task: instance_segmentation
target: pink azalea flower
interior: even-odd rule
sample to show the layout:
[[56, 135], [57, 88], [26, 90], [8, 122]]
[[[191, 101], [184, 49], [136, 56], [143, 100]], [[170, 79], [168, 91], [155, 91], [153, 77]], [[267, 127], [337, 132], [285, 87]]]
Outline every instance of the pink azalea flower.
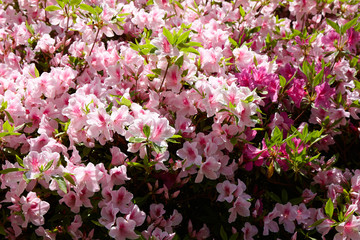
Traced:
[[112, 159], [111, 164], [115, 166], [121, 165], [124, 164], [124, 160], [128, 157], [127, 156], [125, 153], [121, 152], [120, 148], [114, 146], [114, 147], [111, 148], [110, 151], [112, 155]]
[[353, 215], [345, 222], [340, 223], [337, 227], [336, 225], [335, 229], [339, 232], [335, 235], [334, 240], [346, 240], [344, 239], [355, 240], [360, 239], [360, 218], [356, 216]]
[[279, 231], [279, 227], [277, 223], [274, 221], [272, 220], [279, 216], [277, 215], [277, 211], [274, 211], [268, 214], [268, 215], [264, 217], [263, 222], [264, 220], [264, 224], [263, 235], [265, 236], [269, 235], [269, 231], [273, 232], [277, 232]]
[[198, 174], [195, 180], [196, 183], [202, 182], [204, 174], [207, 178], [214, 180], [218, 178], [218, 174], [216, 172], [220, 169], [221, 165], [222, 164], [213, 157], [208, 157], [205, 162], [201, 164], [200, 169], [198, 172]]
[[335, 222], [329, 219], [325, 215], [322, 211], [322, 209], [319, 209], [317, 213], [317, 215], [316, 220], [325, 219], [322, 223], [317, 226], [316, 225], [316, 230], [320, 233], [322, 234], [322, 238], [325, 239], [324, 237], [332, 228], [332, 226], [334, 223]]
[[239, 70], [241, 70], [246, 67], [250, 65], [253, 61], [254, 55], [251, 51], [250, 52], [245, 44], [238, 48], [234, 49], [233, 53], [235, 57], [235, 63]]
[[291, 203], [286, 203], [288, 204], [284, 205], [277, 203], [275, 206], [275, 211], [277, 211], [279, 215], [279, 223], [284, 225], [285, 230], [290, 233], [294, 233], [295, 227], [294, 221], [295, 221], [297, 216], [297, 212], [298, 206], [292, 206]]
[[255, 239], [253, 237], [258, 233], [258, 229], [254, 226], [252, 225], [248, 222], [246, 222], [244, 228], [243, 226], [242, 231], [244, 234], [244, 240], [251, 240]]
[[113, 190], [111, 194], [112, 198], [112, 202], [113, 206], [114, 207], [119, 209], [121, 213], [126, 214], [128, 214], [131, 209], [130, 208], [131, 201], [133, 198], [133, 194], [127, 191], [125, 187], [122, 187], [118, 190], [114, 191]]
[[142, 210], [141, 212], [138, 206], [134, 204], [129, 214], [126, 215], [126, 219], [127, 221], [131, 220], [135, 221], [137, 227], [143, 224], [145, 220], [146, 216], [146, 215]]
[[111, 183], [117, 185], [121, 185], [125, 183], [125, 181], [131, 179], [129, 178], [128, 178], [126, 173], [127, 171], [127, 169], [125, 165], [123, 165], [121, 166], [112, 168], [110, 171], [110, 175]]
[[217, 201], [224, 202], [222, 201], [232, 202], [234, 198], [234, 196], [233, 194], [237, 188], [237, 186], [236, 185], [231, 183], [227, 180], [221, 183], [218, 183], [216, 187], [217, 190], [220, 194], [217, 199]]
[[135, 221], [131, 220], [125, 220], [124, 218], [120, 217], [116, 219], [116, 226], [111, 227], [110, 232], [109, 230], [109, 235], [117, 240], [136, 239], [138, 238], [138, 236], [134, 231], [135, 225], [136, 225]]
[[97, 139], [102, 133], [107, 141], [112, 141], [112, 132], [109, 131], [110, 121], [110, 114], [109, 116], [104, 108], [99, 108], [93, 112], [88, 113], [87, 115], [88, 119], [86, 122], [87, 123], [89, 127], [87, 132], [90, 137]]
[[247, 196], [249, 195], [243, 195], [245, 196], [240, 195], [242, 196], [237, 197], [233, 204], [233, 207], [229, 209], [230, 215], [228, 221], [230, 223], [234, 222], [238, 214], [239, 215], [245, 217], [246, 217], [250, 216], [250, 212], [249, 207], [250, 209], [251, 203], [247, 200], [251, 198]]
[[160, 203], [161, 204], [151, 204], [150, 207], [150, 216], [153, 220], [157, 219], [161, 217], [165, 214], [166, 211], [164, 209], [164, 205]]
[[112, 130], [116, 131], [118, 134], [123, 135], [125, 134], [125, 129], [123, 128], [127, 125], [131, 125], [129, 124], [132, 123], [134, 119], [129, 113], [129, 108], [124, 105], [122, 105], [114, 111], [112, 112], [111, 117], [111, 126]]
[[119, 209], [118, 208], [114, 208], [113, 205], [110, 204], [101, 209], [101, 218], [99, 219], [99, 223], [103, 225], [108, 229], [109, 229], [114, 225], [116, 218], [116, 216], [119, 211]]
[[181, 158], [185, 160], [185, 165], [184, 163], [183, 168], [186, 168], [192, 165], [192, 164], [201, 165], [202, 158], [201, 155], [198, 154], [198, 151], [196, 147], [198, 143], [194, 142], [191, 143], [187, 141], [183, 144], [183, 148], [177, 150], [176, 154]]
[[59, 204], [60, 203], [64, 202], [69, 208], [70, 206], [71, 211], [75, 213], [79, 213], [81, 207], [83, 203], [82, 202], [80, 199], [79, 195], [72, 191], [70, 191], [65, 195], [64, 195], [62, 199], [59, 200]]
[[22, 223], [22, 227], [26, 227], [29, 221], [35, 225], [38, 226], [43, 225], [45, 222], [44, 216], [48, 211], [50, 209], [50, 205], [48, 202], [44, 201], [37, 197], [35, 192], [29, 192], [27, 196], [26, 197], [22, 196], [19, 201], [20, 205], [21, 203], [21, 208], [24, 215], [25, 220], [23, 224]]
[[79, 228], [81, 227], [83, 223], [80, 215], [75, 215], [73, 222], [68, 226], [67, 230], [71, 235], [73, 238], [74, 239], [79, 239], [83, 237], [83, 234]]
[[98, 181], [101, 177], [102, 175], [94, 165], [93, 163], [89, 163], [86, 167], [76, 167], [73, 172], [75, 176], [77, 184], [84, 185], [85, 185], [87, 189], [93, 192], [96, 192], [100, 190], [100, 187]]

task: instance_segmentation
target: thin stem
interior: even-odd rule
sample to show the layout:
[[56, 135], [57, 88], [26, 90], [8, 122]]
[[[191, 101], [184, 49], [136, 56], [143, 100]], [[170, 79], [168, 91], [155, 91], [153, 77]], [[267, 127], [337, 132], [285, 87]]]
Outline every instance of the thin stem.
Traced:
[[68, 35], [69, 19], [70, 19], [68, 11], [68, 10], [65, 6], [65, 12], [67, 19], [65, 34], [65, 36], [63, 42], [63, 46], [62, 55], [63, 57], [64, 53], [66, 46], [65, 47]]
[[[91, 56], [91, 54], [97, 41], [97, 38], [99, 34], [100, 30], [100, 28], [98, 27], [95, 38], [93, 44], [89, 53], [89, 56]], [[88, 62], [86, 60], [85, 64], [81, 70], [78, 74], [77, 77], [81, 76], [81, 75], [85, 70], [88, 66]]]
[[168, 71], [170, 64], [168, 61], [167, 67], [165, 71], [165, 73], [162, 81], [160, 86], [159, 91], [161, 91], [163, 85]]

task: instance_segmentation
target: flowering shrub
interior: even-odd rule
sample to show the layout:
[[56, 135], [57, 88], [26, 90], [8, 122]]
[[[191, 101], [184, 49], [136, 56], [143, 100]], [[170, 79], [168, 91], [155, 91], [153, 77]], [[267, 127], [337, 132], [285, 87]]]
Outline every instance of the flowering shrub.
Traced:
[[269, 1], [141, 0], [130, 1], [120, 0], [2, 0], [0, 12], [0, 94], [1, 200], [0, 234], [7, 239], [171, 239], [360, 239], [360, 172], [359, 168], [360, 126], [360, 47], [359, 0], [273, 0]]

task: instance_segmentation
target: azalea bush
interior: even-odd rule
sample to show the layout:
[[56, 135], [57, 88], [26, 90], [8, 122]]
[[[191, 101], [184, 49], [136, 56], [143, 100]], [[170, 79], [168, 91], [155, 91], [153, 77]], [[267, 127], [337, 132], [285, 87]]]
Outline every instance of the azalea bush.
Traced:
[[248, 239], [360, 239], [360, 101], [360, 25], [359, 0], [291, 0], [224, 1], [202, 0], [105, 0], [2, 0], [0, 12], [0, 145], [1, 151], [0, 238], [14, 239]]

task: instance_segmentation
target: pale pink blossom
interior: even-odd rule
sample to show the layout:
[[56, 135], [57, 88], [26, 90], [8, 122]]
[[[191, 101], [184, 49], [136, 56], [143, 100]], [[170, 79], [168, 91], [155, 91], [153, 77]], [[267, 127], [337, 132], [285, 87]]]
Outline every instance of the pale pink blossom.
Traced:
[[131, 220], [125, 220], [124, 218], [120, 217], [116, 219], [116, 226], [114, 226], [110, 229], [109, 234], [111, 237], [116, 239], [117, 240], [136, 239], [138, 238], [138, 236], [134, 231], [135, 225], [136, 225], [135, 221]]
[[244, 240], [251, 240], [255, 239], [253, 237], [258, 233], [258, 229], [254, 226], [252, 225], [248, 222], [246, 222], [244, 227], [241, 229], [244, 234]]
[[344, 239], [355, 240], [360, 239], [360, 218], [356, 216], [353, 215], [348, 218], [346, 222], [343, 222], [341, 223], [337, 226], [334, 228], [336, 229], [338, 233], [335, 235], [334, 239], [337, 240], [346, 240]]
[[208, 178], [214, 180], [218, 178], [218, 176], [217, 171], [220, 169], [221, 165], [222, 164], [213, 157], [208, 157], [205, 162], [202, 163], [198, 172], [198, 174], [195, 180], [196, 183], [202, 182], [204, 175]]
[[184, 163], [183, 168], [186, 168], [192, 165], [192, 164], [201, 165], [201, 161], [202, 159], [201, 155], [198, 154], [198, 151], [196, 147], [198, 143], [194, 142], [191, 143], [187, 141], [183, 144], [183, 148], [177, 150], [176, 154], [181, 158], [185, 160], [185, 165]]
[[21, 227], [26, 227], [29, 221], [35, 225], [38, 226], [43, 225], [45, 222], [44, 216], [48, 211], [50, 209], [50, 205], [48, 202], [44, 201], [37, 197], [35, 192], [29, 192], [26, 197], [22, 196], [19, 201], [20, 205], [21, 203], [21, 208], [24, 215], [24, 222]]
[[133, 194], [127, 191], [125, 187], [122, 187], [118, 190], [116, 190], [111, 192], [112, 200], [111, 199], [113, 207], [118, 208], [122, 214], [128, 214], [131, 209], [130, 210], [131, 202], [132, 198], [133, 200]]
[[237, 188], [237, 186], [236, 185], [231, 183], [227, 180], [221, 183], [218, 183], [216, 187], [217, 190], [220, 194], [217, 199], [217, 201], [224, 202], [222, 201], [232, 202], [234, 198], [234, 196], [233, 194]]

